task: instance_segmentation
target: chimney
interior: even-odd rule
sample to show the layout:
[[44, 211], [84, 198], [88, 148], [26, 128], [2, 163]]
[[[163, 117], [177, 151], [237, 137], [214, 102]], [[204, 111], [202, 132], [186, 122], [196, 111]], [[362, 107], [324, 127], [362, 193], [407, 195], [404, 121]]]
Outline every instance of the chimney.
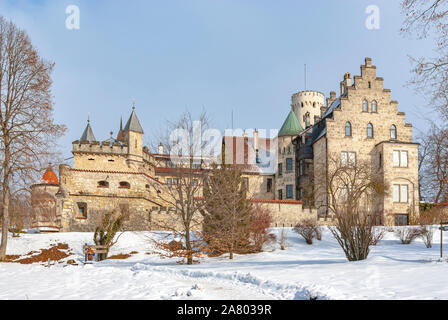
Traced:
[[350, 73], [346, 72], [348, 73], [345, 73], [344, 78], [344, 80], [346, 88], [352, 85], [351, 78], [351, 77]]
[[256, 128], [254, 131], [254, 147], [257, 152], [259, 149], [258, 131]]
[[371, 67], [372, 65], [372, 59], [368, 57], [366, 57], [365, 60], [365, 66], [367, 67]]
[[158, 152], [159, 154], [163, 154], [164, 153], [164, 149], [162, 143], [160, 143], [158, 147]]

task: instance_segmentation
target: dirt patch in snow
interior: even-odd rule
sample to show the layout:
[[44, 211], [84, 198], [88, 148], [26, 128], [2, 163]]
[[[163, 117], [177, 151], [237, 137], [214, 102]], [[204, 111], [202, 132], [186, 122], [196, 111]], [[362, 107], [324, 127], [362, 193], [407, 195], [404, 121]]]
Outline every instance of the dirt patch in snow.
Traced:
[[132, 255], [130, 254], [116, 254], [118, 255], [114, 255], [107, 258], [108, 259], [126, 259], [130, 257]]
[[[41, 249], [40, 252], [36, 251], [32, 251], [25, 255], [21, 256], [14, 256], [17, 257], [9, 261], [22, 264], [30, 264], [34, 263], [47, 262], [48, 260], [53, 261], [59, 261], [69, 256], [73, 253], [69, 249], [68, 244], [63, 243], [59, 243], [52, 246], [48, 249]], [[23, 256], [25, 258], [18, 259]]]

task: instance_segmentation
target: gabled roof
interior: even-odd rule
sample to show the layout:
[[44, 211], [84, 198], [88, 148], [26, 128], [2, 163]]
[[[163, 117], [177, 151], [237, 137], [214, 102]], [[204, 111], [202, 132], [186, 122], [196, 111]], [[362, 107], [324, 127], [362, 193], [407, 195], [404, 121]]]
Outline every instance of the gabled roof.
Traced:
[[297, 136], [303, 129], [294, 112], [291, 110], [281, 128], [278, 134], [278, 137], [287, 136]]
[[133, 110], [130, 117], [127, 122], [123, 130], [124, 131], [132, 131], [140, 133], [144, 133], [139, 121], [135, 112], [135, 110]]
[[88, 121], [88, 123], [80, 139], [80, 141], [87, 141], [91, 142], [96, 141], [95, 137], [93, 133], [93, 131], [90, 125], [90, 121]]

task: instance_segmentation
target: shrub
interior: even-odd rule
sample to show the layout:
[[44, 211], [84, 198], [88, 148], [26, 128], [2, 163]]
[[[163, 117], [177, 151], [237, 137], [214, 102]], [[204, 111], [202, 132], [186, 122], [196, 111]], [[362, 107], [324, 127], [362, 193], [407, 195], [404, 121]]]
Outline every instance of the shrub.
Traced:
[[280, 233], [279, 241], [280, 247], [281, 250], [285, 250], [288, 245], [287, 239], [288, 229], [283, 228]]
[[317, 222], [313, 219], [304, 219], [295, 226], [293, 230], [298, 234], [304, 238], [307, 244], [311, 245], [313, 242], [313, 238], [318, 237], [318, 234], [321, 234], [320, 228], [318, 227]]
[[421, 227], [413, 227], [407, 226], [409, 227], [399, 227], [396, 231], [395, 229], [395, 233], [399, 238], [402, 244], [409, 244], [419, 237], [421, 237], [422, 233], [423, 232]]
[[115, 237], [117, 233], [121, 230], [124, 218], [124, 216], [120, 214], [117, 215], [116, 211], [112, 213], [106, 213], [103, 218], [100, 224], [96, 227], [94, 235], [94, 241], [95, 245], [105, 245], [107, 248], [107, 253], [103, 253], [98, 255], [98, 260], [100, 261], [106, 259], [108, 254], [109, 249], [119, 240]]
[[373, 230], [370, 244], [373, 245], [377, 245], [383, 238], [385, 234], [386, 230], [384, 228], [378, 227], [374, 227]]
[[428, 226], [424, 225], [426, 226], [421, 226], [421, 232], [420, 236], [422, 239], [424, 243], [427, 248], [431, 248], [432, 246], [432, 242], [434, 231], [434, 229], [430, 225]]
[[250, 222], [249, 233], [250, 234], [249, 238], [252, 244], [253, 251], [257, 252], [261, 252], [264, 244], [272, 242], [276, 240], [275, 235], [269, 232], [268, 229], [271, 225], [272, 219], [270, 210], [257, 204], [253, 207], [251, 223]]

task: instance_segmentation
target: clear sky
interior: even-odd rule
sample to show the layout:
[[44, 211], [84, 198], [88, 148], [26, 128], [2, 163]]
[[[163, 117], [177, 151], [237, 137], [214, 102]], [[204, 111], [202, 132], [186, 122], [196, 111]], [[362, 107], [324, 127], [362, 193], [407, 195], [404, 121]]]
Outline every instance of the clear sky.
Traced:
[[[289, 111], [291, 94], [304, 89], [304, 64], [307, 64], [307, 89], [318, 90], [328, 96], [330, 91], [339, 92], [339, 83], [346, 71], [358, 76], [365, 57], [371, 57], [377, 68], [377, 75], [384, 78], [384, 86], [392, 90], [392, 99], [399, 101], [399, 110], [406, 112], [406, 120], [414, 125], [414, 135], [428, 126], [423, 119], [432, 117], [430, 110], [425, 108], [426, 101], [405, 84], [411, 78], [409, 56], [432, 55], [432, 44], [428, 41], [406, 39], [398, 33], [403, 20], [399, 0], [317, 0], [313, 1], [223, 0], [168, 0], [164, 1], [132, 0], [68, 0], [0, 0], [0, 15], [12, 20], [27, 31], [42, 56], [55, 62], [53, 90], [56, 122], [67, 124], [68, 132], [59, 140], [65, 158], [71, 157], [71, 142], [80, 138], [90, 111], [91, 123], [97, 140], [107, 140], [112, 129], [116, 135], [121, 115], [124, 123], [130, 115], [133, 97], [136, 101], [136, 110], [148, 141], [151, 135], [160, 130], [166, 119], [174, 119], [187, 108], [195, 114], [204, 109], [211, 115], [214, 125], [221, 130], [231, 127], [231, 112], [234, 111], [234, 126], [240, 128], [280, 128]], [[80, 8], [80, 30], [70, 30], [65, 27], [66, 7], [73, 4]], [[368, 16], [365, 12], [367, 5], [376, 5], [380, 10], [380, 30], [368, 30], [364, 24]]]

